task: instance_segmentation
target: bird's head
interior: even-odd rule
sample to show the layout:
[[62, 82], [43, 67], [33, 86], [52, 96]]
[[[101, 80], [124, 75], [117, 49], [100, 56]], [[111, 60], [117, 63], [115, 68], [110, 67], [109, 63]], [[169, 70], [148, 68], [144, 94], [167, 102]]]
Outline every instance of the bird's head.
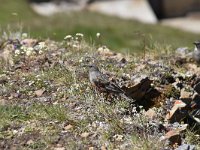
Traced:
[[99, 68], [95, 65], [88, 65], [89, 69], [89, 71], [99, 71]]
[[200, 50], [200, 41], [196, 41], [193, 43], [197, 48], [198, 49]]

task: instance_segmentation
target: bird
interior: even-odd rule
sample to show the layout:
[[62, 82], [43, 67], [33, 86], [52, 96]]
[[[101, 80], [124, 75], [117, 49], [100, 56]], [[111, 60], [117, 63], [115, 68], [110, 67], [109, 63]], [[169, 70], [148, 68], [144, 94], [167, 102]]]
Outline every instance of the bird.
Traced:
[[200, 41], [196, 41], [193, 43], [195, 46], [193, 53], [193, 56], [192, 56], [194, 60], [198, 63], [200, 63]]
[[127, 98], [125, 91], [120, 88], [115, 82], [109, 80], [108, 76], [107, 76], [101, 72], [97, 66], [95, 65], [88, 65], [89, 69], [89, 79], [92, 85], [98, 89], [99, 91], [105, 93], [110, 94], [121, 95], [119, 96], [123, 97], [127, 99], [131, 99], [128, 97]]

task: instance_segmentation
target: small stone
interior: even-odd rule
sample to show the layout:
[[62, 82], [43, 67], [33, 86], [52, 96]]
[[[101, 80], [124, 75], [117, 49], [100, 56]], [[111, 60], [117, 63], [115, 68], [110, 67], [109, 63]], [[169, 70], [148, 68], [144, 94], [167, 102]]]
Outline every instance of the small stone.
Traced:
[[177, 148], [174, 150], [195, 150], [195, 146], [193, 145], [187, 144], [183, 144], [181, 145]]
[[167, 132], [162, 140], [169, 140], [171, 146], [172, 145], [176, 144], [180, 145], [182, 141], [181, 139], [180, 132], [176, 130], [172, 130], [168, 132]]
[[157, 116], [155, 111], [153, 109], [149, 109], [149, 110], [145, 112], [145, 116], [146, 116], [150, 119], [152, 119], [156, 117]]
[[36, 90], [35, 93], [37, 97], [38, 97], [42, 96], [45, 91], [45, 89], [38, 89], [40, 90]]
[[54, 150], [65, 150], [65, 148], [63, 147], [58, 147], [54, 148]]
[[179, 100], [175, 100], [174, 106], [178, 107], [179, 108], [184, 108], [186, 105], [183, 101]]
[[192, 94], [191, 92], [188, 92], [184, 90], [181, 90], [180, 97], [181, 101], [183, 99], [190, 99]]
[[94, 150], [94, 147], [89, 147], [89, 149], [87, 150]]
[[6, 103], [5, 99], [2, 99], [0, 96], [0, 105], [5, 105]]
[[102, 147], [101, 145], [101, 150], [107, 150], [107, 149], [105, 145], [103, 145]]
[[70, 124], [64, 127], [65, 130], [69, 130], [73, 128], [74, 127]]
[[167, 113], [166, 118], [170, 123], [179, 122], [186, 117], [186, 112], [180, 109], [183, 108], [187, 105], [185, 103], [179, 100], [176, 100], [173, 107], [172, 107], [171, 111]]
[[85, 132], [81, 134], [81, 137], [86, 138], [90, 135], [88, 132]]
[[34, 142], [34, 141], [30, 139], [31, 140], [28, 140], [26, 144], [29, 145], [33, 144]]

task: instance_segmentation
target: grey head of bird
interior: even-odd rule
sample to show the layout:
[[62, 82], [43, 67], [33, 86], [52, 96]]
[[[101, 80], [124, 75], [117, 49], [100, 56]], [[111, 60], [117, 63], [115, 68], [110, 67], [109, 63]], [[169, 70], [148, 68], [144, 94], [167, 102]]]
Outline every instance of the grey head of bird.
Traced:
[[99, 72], [99, 68], [95, 65], [88, 65], [89, 69], [89, 72], [94, 72], [95, 71]]
[[200, 52], [200, 41], [196, 41], [193, 43], [196, 47], [198, 51], [199, 50]]

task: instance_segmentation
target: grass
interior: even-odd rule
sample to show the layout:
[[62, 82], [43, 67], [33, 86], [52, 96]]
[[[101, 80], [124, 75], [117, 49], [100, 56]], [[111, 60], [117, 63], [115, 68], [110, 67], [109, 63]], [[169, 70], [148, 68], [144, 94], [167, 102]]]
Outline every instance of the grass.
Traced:
[[103, 15], [96, 13], [92, 13], [87, 11], [65, 14], [59, 14], [54, 16], [48, 17], [43, 17], [39, 16], [33, 12], [28, 4], [25, 0], [20, 0], [16, 2], [11, 0], [4, 1], [0, 0], [0, 2], [5, 4], [0, 6], [1, 11], [0, 18], [0, 22], [2, 30], [6, 30], [8, 26], [15, 29], [23, 28], [23, 32], [28, 32], [32, 37], [41, 38], [50, 38], [56, 40], [60, 40], [68, 34], [74, 34], [80, 32], [84, 34], [87, 40], [87, 41], [91, 42], [91, 39], [95, 39], [96, 33], [99, 32], [102, 34], [101, 42], [109, 47], [114, 50], [119, 51], [128, 52], [132, 53], [145, 50], [143, 44], [145, 40], [146, 45], [150, 46], [152, 42], [156, 42], [162, 45], [170, 45], [173, 49], [178, 47], [187, 46], [191, 47], [193, 42], [199, 38], [199, 34], [194, 34], [171, 28], [159, 25], [149, 25], [137, 22], [138, 21], [120, 19], [116, 17], [111, 17]]

